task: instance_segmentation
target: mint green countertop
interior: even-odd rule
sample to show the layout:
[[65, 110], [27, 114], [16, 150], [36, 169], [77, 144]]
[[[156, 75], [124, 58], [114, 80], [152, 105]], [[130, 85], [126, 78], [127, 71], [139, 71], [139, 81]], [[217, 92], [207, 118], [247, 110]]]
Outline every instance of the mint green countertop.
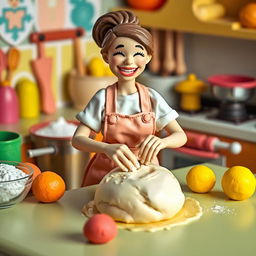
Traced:
[[4, 252], [9, 255], [23, 255], [68, 256], [72, 255], [77, 256], [83, 255], [94, 256], [139, 256], [143, 255], [152, 256], [214, 256], [218, 255], [233, 256], [244, 256], [255, 255], [256, 249], [256, 196], [244, 201], [236, 201], [228, 200], [221, 190], [221, 178], [226, 168], [208, 164], [215, 172], [217, 177], [217, 182], [213, 191], [207, 194], [196, 194], [189, 191], [185, 182], [185, 176], [190, 168], [185, 168], [174, 170], [174, 174], [181, 183], [183, 190], [187, 196], [197, 199], [203, 208], [203, 216], [198, 220], [183, 226], [177, 226], [168, 231], [148, 232], [132, 232], [124, 230], [119, 230], [118, 236], [109, 243], [102, 245], [89, 244], [83, 236], [82, 229], [86, 219], [81, 213], [81, 209], [85, 202], [92, 198], [95, 187], [91, 187], [68, 191], [59, 202], [51, 204], [38, 203], [31, 197], [11, 208], [0, 210], [0, 251]]

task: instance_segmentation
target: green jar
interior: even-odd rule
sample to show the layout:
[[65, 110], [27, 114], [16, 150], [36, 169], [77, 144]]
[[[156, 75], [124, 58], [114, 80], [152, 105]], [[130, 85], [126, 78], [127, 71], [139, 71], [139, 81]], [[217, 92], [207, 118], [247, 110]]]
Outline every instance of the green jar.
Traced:
[[0, 131], [0, 160], [13, 161], [21, 162], [21, 144], [22, 140], [20, 135], [18, 133], [7, 131]]

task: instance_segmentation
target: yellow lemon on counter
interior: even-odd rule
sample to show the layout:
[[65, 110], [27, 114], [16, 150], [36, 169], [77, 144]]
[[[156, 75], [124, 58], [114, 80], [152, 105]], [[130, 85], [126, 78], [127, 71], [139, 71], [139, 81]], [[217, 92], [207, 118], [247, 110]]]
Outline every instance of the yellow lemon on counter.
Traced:
[[192, 167], [187, 174], [186, 177], [187, 184], [190, 189], [194, 192], [201, 193], [206, 193], [210, 191], [214, 186], [216, 181], [216, 177], [214, 172], [209, 167], [202, 165], [199, 165]]
[[98, 57], [94, 57], [89, 61], [88, 66], [88, 71], [91, 76], [100, 77], [106, 76], [105, 75], [105, 65], [103, 59]]
[[224, 173], [224, 174], [222, 178], [222, 187], [224, 192], [230, 199], [237, 200], [244, 200], [249, 198], [253, 195], [255, 191], [256, 183], [255, 178], [252, 172], [248, 168], [241, 166], [234, 166], [230, 168]]

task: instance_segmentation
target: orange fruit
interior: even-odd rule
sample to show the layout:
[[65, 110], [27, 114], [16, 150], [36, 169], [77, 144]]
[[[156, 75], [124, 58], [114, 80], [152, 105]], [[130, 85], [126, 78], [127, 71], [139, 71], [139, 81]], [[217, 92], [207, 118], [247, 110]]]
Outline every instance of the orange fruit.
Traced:
[[32, 179], [34, 180], [40, 173], [41, 175], [41, 171], [40, 168], [36, 165], [32, 163], [28, 162], [24, 162], [19, 164], [21, 167], [24, 163], [25, 168], [27, 164], [29, 166], [33, 169], [33, 174]]
[[54, 202], [58, 200], [62, 197], [65, 192], [65, 190], [66, 186], [64, 181], [61, 176], [60, 176], [54, 172], [49, 171], [45, 171], [38, 175], [33, 182], [32, 186], [32, 190], [33, 194], [38, 201], [46, 203]]
[[146, 10], [152, 10], [160, 8], [164, 3], [167, 0], [139, 0], [141, 1], [135, 0], [127, 0], [128, 5], [133, 8], [137, 9]]
[[239, 13], [239, 16], [241, 24], [245, 27], [252, 28], [256, 28], [256, 4], [255, 2], [251, 2], [242, 7], [242, 8]]

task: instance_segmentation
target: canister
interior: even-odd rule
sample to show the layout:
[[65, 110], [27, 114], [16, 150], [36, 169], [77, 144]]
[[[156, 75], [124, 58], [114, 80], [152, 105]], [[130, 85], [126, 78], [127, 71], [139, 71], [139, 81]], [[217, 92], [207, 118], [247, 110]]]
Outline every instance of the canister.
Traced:
[[13, 161], [21, 162], [21, 142], [22, 140], [20, 134], [14, 132], [8, 131], [0, 131], [0, 160]]
[[38, 117], [40, 112], [39, 91], [37, 85], [32, 81], [26, 78], [22, 78], [24, 79], [19, 80], [17, 84], [16, 89], [19, 101], [19, 105], [20, 115], [21, 118], [33, 118]]

